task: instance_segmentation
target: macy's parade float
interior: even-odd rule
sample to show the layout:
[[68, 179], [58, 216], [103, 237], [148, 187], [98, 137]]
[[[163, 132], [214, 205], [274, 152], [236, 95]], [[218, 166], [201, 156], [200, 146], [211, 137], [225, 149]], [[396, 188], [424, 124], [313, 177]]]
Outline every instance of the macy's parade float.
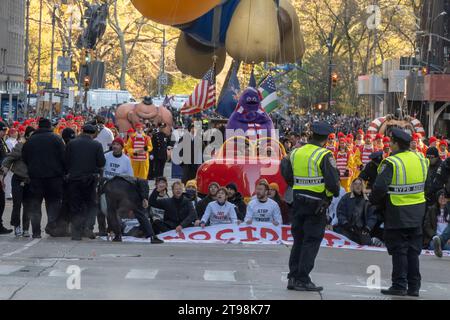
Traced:
[[130, 129], [136, 129], [136, 125], [140, 124], [145, 125], [147, 122], [158, 126], [161, 124], [165, 124], [164, 128], [160, 130], [170, 137], [173, 126], [173, 118], [171, 112], [163, 106], [155, 106], [151, 98], [145, 98], [143, 102], [139, 103], [131, 103], [120, 105], [116, 111], [116, 123], [121, 134], [125, 134]]
[[217, 154], [210, 160], [201, 165], [197, 173], [197, 184], [199, 193], [207, 194], [210, 182], [216, 182], [224, 186], [232, 182], [236, 183], [243, 197], [249, 199], [254, 193], [257, 182], [261, 179], [265, 179], [270, 183], [277, 183], [280, 189], [280, 196], [284, 196], [287, 186], [280, 172], [280, 162], [286, 155], [285, 149], [273, 136], [274, 125], [271, 119], [261, 106], [262, 97], [256, 89], [248, 88], [242, 94], [235, 110], [228, 121], [227, 130], [227, 139]]
[[294, 63], [302, 59], [305, 50], [305, 46], [298, 16], [293, 6], [289, 0], [161, 0], [131, 0], [143, 16], [157, 23], [175, 27], [181, 30], [181, 35], [178, 41], [176, 51], [176, 63], [179, 70], [183, 73], [200, 79], [207, 72], [216, 56], [216, 68], [217, 74], [223, 69], [227, 53], [235, 60], [248, 63], [272, 62], [281, 64], [288, 63]]

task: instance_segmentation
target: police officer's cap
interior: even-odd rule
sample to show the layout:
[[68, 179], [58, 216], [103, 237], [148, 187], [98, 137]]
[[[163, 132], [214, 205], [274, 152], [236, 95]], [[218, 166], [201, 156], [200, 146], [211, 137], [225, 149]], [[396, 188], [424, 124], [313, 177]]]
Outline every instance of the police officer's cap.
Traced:
[[330, 134], [334, 132], [334, 128], [327, 122], [323, 121], [318, 121], [313, 123], [311, 129], [314, 134], [321, 136], [326, 136], [326, 137]]
[[95, 134], [97, 131], [96, 127], [90, 124], [86, 124], [83, 128], [83, 132], [87, 134]]
[[379, 159], [383, 157], [383, 152], [381, 151], [377, 151], [379, 152], [374, 152], [370, 154], [369, 158], [372, 160], [377, 159]]
[[393, 128], [391, 131], [391, 133], [392, 137], [398, 140], [400, 140], [406, 143], [410, 143], [412, 140], [412, 136], [403, 130], [399, 128]]

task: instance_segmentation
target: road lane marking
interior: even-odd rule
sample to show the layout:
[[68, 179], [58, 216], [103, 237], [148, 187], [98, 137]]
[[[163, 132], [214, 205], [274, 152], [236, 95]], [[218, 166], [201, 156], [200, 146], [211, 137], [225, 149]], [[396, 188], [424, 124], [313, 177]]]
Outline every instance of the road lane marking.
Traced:
[[[59, 269], [54, 269], [47, 275], [50, 277], [68, 277], [70, 274], [63, 270]], [[82, 272], [86, 270], [86, 268], [81, 268], [80, 272], [81, 271]]]
[[27, 250], [41, 241], [43, 239], [35, 239], [27, 243], [21, 248], [11, 252], [3, 254], [3, 257], [9, 257], [16, 254], [20, 253]]
[[20, 270], [20, 269], [24, 268], [24, 266], [14, 265], [0, 265], [0, 275], [8, 275], [15, 272]]
[[204, 277], [203, 275], [205, 281], [212, 281], [231, 282], [236, 282], [236, 280], [235, 275], [236, 271], [229, 271], [209, 270], [205, 270], [204, 275]]
[[151, 280], [155, 279], [159, 271], [158, 269], [131, 269], [127, 274], [124, 279], [134, 279], [147, 280]]

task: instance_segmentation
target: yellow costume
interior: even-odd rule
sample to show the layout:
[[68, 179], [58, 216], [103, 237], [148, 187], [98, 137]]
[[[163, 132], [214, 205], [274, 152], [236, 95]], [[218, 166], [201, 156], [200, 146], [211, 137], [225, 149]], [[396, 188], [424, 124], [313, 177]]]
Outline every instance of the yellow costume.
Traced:
[[152, 143], [150, 138], [144, 134], [140, 136], [136, 133], [131, 136], [126, 145], [125, 149], [130, 158], [134, 174], [135, 177], [140, 179], [147, 180], [149, 172], [150, 167], [149, 160], [149, 154], [153, 149]]

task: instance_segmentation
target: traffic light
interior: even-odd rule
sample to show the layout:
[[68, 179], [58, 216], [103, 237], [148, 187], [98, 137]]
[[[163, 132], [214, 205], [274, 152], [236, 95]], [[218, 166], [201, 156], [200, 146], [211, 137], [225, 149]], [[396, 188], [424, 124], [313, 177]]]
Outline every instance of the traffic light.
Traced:
[[87, 91], [90, 88], [91, 82], [90, 76], [85, 76], [84, 81], [84, 87]]
[[91, 61], [91, 54], [89, 50], [84, 49], [81, 51], [80, 60], [80, 64], [82, 65], [86, 65], [90, 63]]
[[332, 83], [333, 87], [337, 87], [338, 82], [339, 78], [339, 77], [337, 73], [333, 73], [332, 76]]

